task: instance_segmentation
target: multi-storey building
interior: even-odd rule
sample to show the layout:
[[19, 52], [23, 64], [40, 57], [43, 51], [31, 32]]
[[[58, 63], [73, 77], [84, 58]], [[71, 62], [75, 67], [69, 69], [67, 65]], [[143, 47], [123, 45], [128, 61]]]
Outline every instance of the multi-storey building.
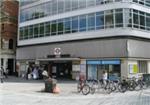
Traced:
[[41, 0], [37, 1], [32, 2], [34, 3], [20, 5], [20, 13], [19, 34], [18, 38], [17, 59], [18, 64], [20, 68], [20, 74], [27, 69], [26, 67], [31, 64], [44, 65], [47, 70], [49, 71], [50, 75], [58, 77], [66, 77], [75, 79], [80, 72], [85, 74], [89, 78], [101, 78], [103, 71], [107, 71], [109, 75], [109, 78], [116, 77], [128, 77], [136, 74], [143, 73], [150, 73], [150, 6], [150, 0]]
[[18, 26], [17, 28], [18, 20], [18, 1], [14, 0], [1, 0], [0, 3], [0, 66], [2, 66], [5, 70], [7, 69], [9, 70], [9, 74], [11, 75], [15, 74], [16, 71], [15, 70], [16, 48], [17, 36], [17, 32]]

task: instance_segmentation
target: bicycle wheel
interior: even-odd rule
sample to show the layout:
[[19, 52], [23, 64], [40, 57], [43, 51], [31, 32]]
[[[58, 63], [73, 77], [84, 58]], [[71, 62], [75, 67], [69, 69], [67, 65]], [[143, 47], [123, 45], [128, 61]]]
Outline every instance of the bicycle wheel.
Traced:
[[85, 95], [89, 94], [90, 93], [90, 89], [89, 85], [84, 85], [82, 89], [82, 94]]

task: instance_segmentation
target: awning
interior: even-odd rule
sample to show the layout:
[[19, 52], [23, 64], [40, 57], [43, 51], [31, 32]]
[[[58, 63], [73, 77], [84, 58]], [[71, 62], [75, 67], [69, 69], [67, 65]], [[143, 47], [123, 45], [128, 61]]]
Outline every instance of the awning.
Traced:
[[39, 61], [79, 61], [81, 59], [79, 58], [45, 58], [41, 59], [36, 59]]

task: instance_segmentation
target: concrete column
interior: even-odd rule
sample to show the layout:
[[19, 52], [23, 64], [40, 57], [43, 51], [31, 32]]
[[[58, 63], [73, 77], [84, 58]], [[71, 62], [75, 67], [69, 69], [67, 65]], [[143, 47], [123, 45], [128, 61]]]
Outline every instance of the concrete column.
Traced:
[[150, 61], [148, 61], [148, 69], [147, 73], [150, 74]]

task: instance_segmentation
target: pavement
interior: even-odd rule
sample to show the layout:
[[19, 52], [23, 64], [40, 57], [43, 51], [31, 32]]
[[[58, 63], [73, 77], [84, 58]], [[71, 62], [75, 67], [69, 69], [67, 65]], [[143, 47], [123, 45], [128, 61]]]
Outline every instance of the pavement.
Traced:
[[82, 95], [82, 93], [77, 93], [76, 86], [77, 86], [77, 82], [76, 81], [62, 80], [58, 80], [58, 85], [60, 88], [61, 92], [58, 94], [47, 93], [42, 91], [44, 88], [44, 81], [42, 80], [27, 80], [19, 78], [13, 77], [9, 77], [9, 78], [5, 80], [3, 84], [1, 82], [0, 87], [0, 105], [150, 105], [150, 90], [149, 88], [145, 90], [137, 91], [128, 91], [124, 93], [115, 92], [110, 94], [106, 94], [103, 90], [97, 91], [94, 95], [90, 94], [85, 96], [86, 95]]

